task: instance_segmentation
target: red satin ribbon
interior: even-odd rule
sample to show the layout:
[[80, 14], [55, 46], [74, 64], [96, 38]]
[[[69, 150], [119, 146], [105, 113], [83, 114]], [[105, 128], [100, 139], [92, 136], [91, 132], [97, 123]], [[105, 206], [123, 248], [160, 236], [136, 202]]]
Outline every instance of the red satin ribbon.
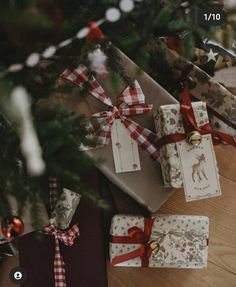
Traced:
[[219, 144], [224, 142], [236, 147], [236, 142], [233, 136], [228, 135], [222, 132], [216, 131], [213, 130], [210, 124], [211, 123], [206, 123], [205, 125], [198, 127], [195, 117], [191, 102], [190, 97], [188, 86], [186, 86], [183, 91], [182, 96], [182, 103], [180, 107], [180, 111], [182, 115], [183, 119], [185, 133], [179, 133], [167, 135], [163, 137], [157, 141], [157, 150], [158, 150], [163, 146], [167, 144], [174, 143], [181, 141], [187, 138], [188, 134], [192, 131], [198, 131], [201, 135], [211, 134], [213, 142], [214, 145]]
[[111, 241], [112, 243], [127, 244], [142, 244], [142, 246], [137, 249], [133, 251], [113, 258], [111, 263], [114, 265], [139, 257], [141, 257], [142, 263], [142, 267], [148, 267], [149, 263], [149, 257], [151, 256], [152, 250], [149, 244], [148, 244], [151, 235], [154, 218], [145, 218], [144, 221], [144, 230], [141, 230], [139, 227], [135, 226], [129, 229], [128, 232], [128, 236], [112, 236]]

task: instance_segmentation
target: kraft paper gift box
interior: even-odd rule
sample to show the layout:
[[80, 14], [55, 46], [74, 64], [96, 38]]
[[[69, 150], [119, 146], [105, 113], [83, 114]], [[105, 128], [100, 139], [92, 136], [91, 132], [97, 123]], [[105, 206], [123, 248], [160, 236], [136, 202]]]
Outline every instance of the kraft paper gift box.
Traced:
[[[160, 162], [165, 186], [171, 186], [175, 188], [179, 188], [183, 187], [183, 182], [181, 170], [181, 164], [178, 153], [176, 143], [171, 143], [163, 146], [160, 150]], [[180, 133], [184, 133], [184, 128], [182, 115], [180, 111], [180, 104], [174, 105], [164, 105], [159, 108], [154, 115], [154, 119], [157, 133], [157, 137], [160, 139], [164, 136], [172, 134]], [[192, 105], [195, 117], [198, 127], [199, 127], [209, 122], [208, 118], [208, 114], [206, 108], [206, 104], [202, 102], [193, 102]]]
[[207, 267], [208, 245], [209, 221], [207, 217], [201, 216], [179, 215], [163, 215], [155, 215], [150, 220], [141, 216], [121, 215], [117, 215], [113, 217], [110, 233], [111, 234], [110, 253], [110, 259], [112, 264], [116, 266], [137, 267], [156, 267], [179, 268], [193, 268], [197, 269]]
[[[98, 168], [114, 183], [122, 190], [130, 195], [140, 203], [148, 208], [152, 212], [157, 211], [160, 206], [168, 199], [173, 190], [164, 188], [160, 167], [157, 163], [140, 148], [139, 149], [139, 153], [141, 165], [141, 171], [128, 172], [124, 173], [115, 173], [112, 151], [111, 141], [107, 146], [100, 148], [86, 151], [87, 155], [96, 160], [101, 160], [97, 164]], [[160, 105], [177, 103], [177, 101], [157, 83], [150, 77], [142, 71], [125, 55], [121, 52], [119, 52], [122, 59], [122, 63], [125, 68], [126, 72], [132, 79], [137, 79], [145, 96], [145, 102], [148, 104], [153, 104], [153, 110], [147, 114], [128, 117], [138, 123], [154, 132], [155, 130], [153, 119], [153, 113]], [[107, 110], [106, 106], [90, 95], [84, 96], [79, 95], [78, 92], [74, 94], [57, 95], [51, 100], [55, 103], [60, 102], [70, 110], [75, 112], [80, 115], [83, 114], [87, 117], [90, 118], [92, 114]], [[118, 91], [115, 90], [111, 77], [102, 77], [96, 76], [96, 78], [114, 104], [116, 104], [117, 98], [121, 91], [127, 86], [120, 80], [121, 85]], [[72, 85], [72, 83], [68, 82], [63, 79], [59, 81], [64, 83], [62, 84]]]
[[235, 114], [236, 106], [236, 96], [233, 94], [221, 84], [198, 67], [183, 57], [173, 50], [166, 48], [167, 53], [167, 57], [173, 67], [182, 71], [189, 71], [186, 76], [190, 76], [195, 83], [195, 87], [191, 88], [191, 95], [198, 100], [206, 102], [207, 106], [209, 110], [214, 116], [214, 124], [216, 121], [215, 117], [218, 119], [219, 123], [223, 122], [231, 128], [225, 130], [225, 125], [220, 124], [218, 129], [224, 132], [229, 133], [234, 136], [236, 128], [236, 118]]

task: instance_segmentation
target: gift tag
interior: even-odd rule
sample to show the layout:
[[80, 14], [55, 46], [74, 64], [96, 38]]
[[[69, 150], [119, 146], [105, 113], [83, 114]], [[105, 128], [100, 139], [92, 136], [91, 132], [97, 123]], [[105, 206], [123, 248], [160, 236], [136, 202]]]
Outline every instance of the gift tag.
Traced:
[[177, 147], [180, 160], [181, 164], [181, 169], [185, 193], [186, 201], [192, 201], [207, 198], [213, 197], [221, 195], [221, 191], [219, 181], [218, 170], [215, 157], [214, 148], [212, 142], [211, 135], [203, 135], [201, 144], [197, 146], [192, 146], [186, 140], [177, 143]]
[[129, 134], [129, 133], [123, 124], [120, 119], [115, 119], [114, 123], [112, 127], [111, 135], [113, 155], [116, 173], [135, 171], [141, 170], [139, 154], [138, 147], [137, 143], [133, 140]]

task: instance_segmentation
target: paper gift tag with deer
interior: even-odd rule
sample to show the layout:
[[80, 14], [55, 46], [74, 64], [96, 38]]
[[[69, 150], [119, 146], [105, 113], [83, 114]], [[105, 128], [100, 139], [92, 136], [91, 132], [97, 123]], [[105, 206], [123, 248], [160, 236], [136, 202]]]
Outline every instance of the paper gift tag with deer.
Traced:
[[[186, 199], [186, 201], [191, 201], [221, 195], [217, 165], [211, 135], [201, 135], [201, 143], [195, 146], [190, 144], [187, 139], [174, 143], [168, 143], [161, 147], [160, 152], [160, 160], [165, 186], [170, 187], [179, 188], [184, 187]], [[167, 105], [161, 106], [155, 115], [155, 122], [158, 139], [173, 134], [180, 134], [185, 132], [183, 118], [180, 109], [180, 105]], [[209, 122], [205, 103], [201, 102], [193, 102], [192, 106], [197, 126], [199, 127], [203, 126]]]
[[189, 145], [187, 141], [182, 141], [177, 143], [177, 147], [181, 165], [181, 170], [183, 181], [185, 193], [186, 201], [191, 201], [201, 199], [208, 198], [216, 196], [221, 195], [218, 172], [216, 165], [216, 161], [213, 147], [212, 140], [210, 135], [203, 135], [201, 145], [193, 147]]

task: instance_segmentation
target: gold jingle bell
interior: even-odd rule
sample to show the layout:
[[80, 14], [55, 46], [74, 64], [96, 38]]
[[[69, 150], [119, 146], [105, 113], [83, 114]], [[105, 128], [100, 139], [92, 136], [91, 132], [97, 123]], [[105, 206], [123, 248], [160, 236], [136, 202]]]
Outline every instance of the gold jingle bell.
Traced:
[[157, 254], [160, 248], [160, 246], [158, 242], [154, 240], [153, 241], [149, 241], [148, 243], [152, 250], [153, 255], [154, 254]]
[[193, 131], [189, 133], [187, 137], [187, 140], [189, 144], [193, 146], [197, 146], [200, 145], [201, 141], [202, 141], [202, 137], [200, 133], [197, 131]]

